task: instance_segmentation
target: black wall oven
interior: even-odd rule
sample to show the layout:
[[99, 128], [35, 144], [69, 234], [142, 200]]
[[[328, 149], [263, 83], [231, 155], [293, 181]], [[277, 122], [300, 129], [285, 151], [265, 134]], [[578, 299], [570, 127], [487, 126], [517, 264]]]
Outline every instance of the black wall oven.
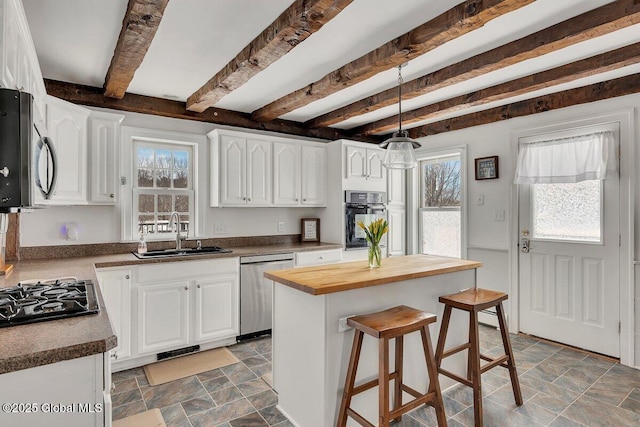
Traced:
[[386, 201], [386, 194], [382, 192], [350, 191], [345, 191], [345, 250], [366, 249], [368, 246], [365, 236], [365, 232], [358, 226], [358, 222], [362, 221], [366, 226], [371, 222], [380, 218], [386, 218], [386, 209], [384, 204]]

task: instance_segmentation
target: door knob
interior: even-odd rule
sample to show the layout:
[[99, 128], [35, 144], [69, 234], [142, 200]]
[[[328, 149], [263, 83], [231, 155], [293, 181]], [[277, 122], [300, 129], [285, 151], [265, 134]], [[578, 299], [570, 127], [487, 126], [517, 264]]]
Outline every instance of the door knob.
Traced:
[[521, 234], [522, 236], [527, 237], [529, 234], [529, 230], [525, 229], [523, 229], [522, 231], [521, 229]]
[[526, 238], [522, 238], [521, 241], [521, 251], [524, 253], [529, 253], [530, 249], [530, 240]]

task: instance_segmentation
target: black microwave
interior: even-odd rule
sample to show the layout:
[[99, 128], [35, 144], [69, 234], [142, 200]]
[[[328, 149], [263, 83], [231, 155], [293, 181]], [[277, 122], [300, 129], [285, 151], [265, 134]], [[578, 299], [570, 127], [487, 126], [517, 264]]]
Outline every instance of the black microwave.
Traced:
[[55, 152], [50, 140], [46, 137], [41, 136], [40, 131], [34, 126], [32, 109], [33, 99], [32, 94], [10, 89], [0, 89], [0, 213], [14, 212], [33, 207], [35, 203], [34, 191], [38, 191], [45, 200], [51, 197], [56, 181], [56, 161]]

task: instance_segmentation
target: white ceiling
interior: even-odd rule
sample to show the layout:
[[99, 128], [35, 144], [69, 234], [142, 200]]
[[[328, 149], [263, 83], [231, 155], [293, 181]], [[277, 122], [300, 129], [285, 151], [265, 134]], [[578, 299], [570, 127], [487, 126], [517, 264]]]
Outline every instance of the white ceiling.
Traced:
[[[206, 82], [294, 1], [286, 0], [171, 0], [168, 5], [158, 31], [144, 60], [127, 92], [184, 101]], [[346, 9], [317, 32], [247, 83], [218, 102], [217, 107], [244, 112], [251, 112], [295, 90], [314, 82], [330, 72], [429, 20], [458, 4], [462, 0], [355, 0]], [[24, 5], [44, 77], [73, 83], [102, 87], [120, 31], [128, 0], [23, 0]], [[480, 29], [456, 39], [410, 62], [403, 70], [404, 80], [407, 81], [527, 35], [608, 3], [613, 0], [538, 0], [531, 4], [494, 20]], [[429, 104], [568, 63], [640, 41], [640, 25], [624, 29], [439, 90], [403, 103], [404, 110]], [[397, 70], [393, 69], [287, 114], [283, 118], [302, 122], [397, 84]], [[556, 87], [551, 87], [532, 95], [540, 95], [639, 72], [639, 66], [630, 66], [623, 69]], [[336, 127], [350, 128], [398, 113], [396, 105], [339, 123]], [[512, 102], [515, 98], [449, 115], [459, 115]], [[519, 96], [518, 100], [533, 96]]]

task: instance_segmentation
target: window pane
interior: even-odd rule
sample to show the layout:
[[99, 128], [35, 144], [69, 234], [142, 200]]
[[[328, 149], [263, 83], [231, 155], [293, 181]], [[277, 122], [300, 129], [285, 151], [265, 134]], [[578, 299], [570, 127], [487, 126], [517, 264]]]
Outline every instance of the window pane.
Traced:
[[154, 215], [138, 215], [138, 234], [150, 234], [155, 232], [155, 220]]
[[189, 215], [182, 215], [181, 213], [180, 218], [180, 230], [183, 235], [188, 234], [189, 231], [190, 219]]
[[189, 158], [189, 153], [186, 151], [173, 151], [174, 163], [173, 167], [176, 169], [186, 169], [188, 168]]
[[156, 211], [163, 213], [171, 213], [173, 210], [173, 199], [171, 195], [158, 195], [158, 210]]
[[422, 166], [422, 182], [423, 190], [422, 207], [437, 207], [460, 206], [461, 182], [460, 169], [460, 162], [459, 158], [455, 159], [448, 158], [441, 161], [434, 161], [424, 162]]
[[138, 187], [153, 187], [153, 170], [149, 169], [138, 169]]
[[171, 186], [171, 171], [167, 170], [157, 170], [156, 174], [156, 187], [161, 188], [170, 188]]
[[592, 242], [601, 242], [601, 180], [590, 180], [577, 183], [549, 184], [532, 184], [533, 238], [544, 239], [569, 240]]
[[157, 227], [158, 233], [166, 233], [173, 232], [174, 226], [174, 225], [170, 223], [170, 214], [159, 214], [158, 217], [157, 223]]
[[150, 195], [142, 194], [143, 195], [139, 195], [138, 202], [138, 208], [139, 212], [155, 212], [154, 195]]
[[422, 253], [425, 254], [461, 258], [461, 216], [459, 210], [421, 210], [423, 235], [422, 238]]
[[170, 150], [165, 150], [159, 149], [157, 150], [156, 151], [156, 167], [161, 168], [171, 168], [172, 164], [172, 155]]
[[175, 205], [175, 210], [180, 213], [185, 212], [189, 212], [189, 196], [176, 196]]
[[154, 165], [154, 151], [152, 148], [138, 147], [137, 152], [137, 164], [136, 162], [138, 168], [152, 168]]
[[187, 188], [188, 186], [188, 171], [186, 170], [178, 170], [173, 173], [173, 187], [176, 188]]

